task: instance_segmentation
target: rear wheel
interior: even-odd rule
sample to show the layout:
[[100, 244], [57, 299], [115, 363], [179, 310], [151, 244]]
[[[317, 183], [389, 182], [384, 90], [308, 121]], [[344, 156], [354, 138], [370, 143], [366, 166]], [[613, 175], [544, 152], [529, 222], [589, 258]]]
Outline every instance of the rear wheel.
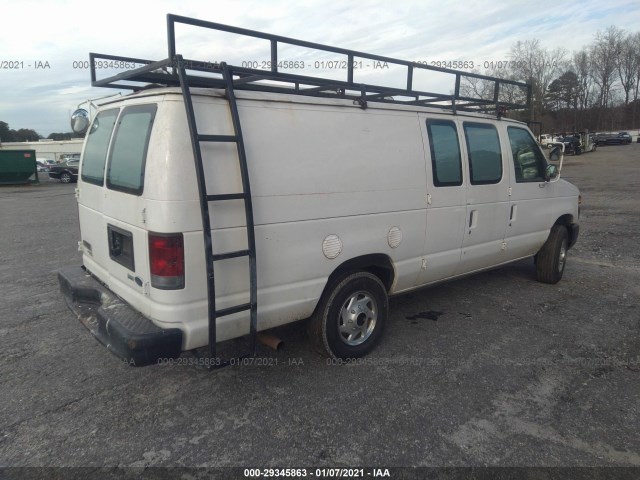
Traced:
[[60, 176], [60, 181], [63, 183], [69, 183], [72, 181], [72, 177], [70, 173], [66, 172], [62, 172]]
[[370, 352], [381, 338], [388, 313], [388, 298], [386, 290], [379, 278], [369, 272], [359, 271], [340, 277], [328, 287], [309, 322], [308, 332], [316, 348], [324, 355], [334, 358], [358, 358]]
[[555, 225], [552, 229], [550, 234], [547, 240], [537, 255], [536, 267], [537, 273], [537, 280], [543, 283], [555, 284], [562, 278], [566, 262], [566, 258], [568, 249], [568, 232], [566, 227], [562, 225]]

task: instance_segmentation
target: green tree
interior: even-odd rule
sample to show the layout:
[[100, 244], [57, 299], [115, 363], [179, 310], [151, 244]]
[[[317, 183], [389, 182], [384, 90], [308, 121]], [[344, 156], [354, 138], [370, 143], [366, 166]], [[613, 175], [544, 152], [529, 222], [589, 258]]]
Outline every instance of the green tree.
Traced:
[[0, 142], [11, 142], [15, 141], [14, 138], [13, 132], [9, 129], [9, 125], [6, 122], [0, 121]]
[[17, 130], [12, 130], [14, 137], [14, 141], [21, 142], [34, 141], [38, 141], [41, 137], [37, 132], [31, 129], [21, 129]]
[[553, 91], [554, 98], [557, 100], [558, 104], [557, 108], [577, 108], [580, 86], [578, 81], [578, 77], [575, 72], [568, 70], [550, 84], [548, 90], [549, 94]]

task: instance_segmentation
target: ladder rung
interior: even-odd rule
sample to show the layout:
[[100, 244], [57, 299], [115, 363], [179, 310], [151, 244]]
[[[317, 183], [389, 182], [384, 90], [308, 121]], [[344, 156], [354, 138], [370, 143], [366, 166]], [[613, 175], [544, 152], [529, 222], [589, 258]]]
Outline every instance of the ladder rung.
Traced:
[[248, 256], [251, 252], [248, 250], [238, 250], [220, 254], [214, 254], [213, 256], [213, 260], [215, 261], [228, 259], [240, 257], [244, 256]]
[[251, 304], [249, 303], [245, 303], [247, 304], [243, 304], [231, 307], [216, 311], [216, 317], [220, 317], [229, 315], [243, 311], [250, 310], [251, 308]]
[[198, 135], [198, 140], [202, 142], [202, 141], [209, 142], [237, 142], [237, 136], [233, 135]]
[[207, 195], [207, 201], [232, 200], [235, 199], [245, 199], [245, 194], [243, 193], [235, 193], [233, 194], [225, 194]]

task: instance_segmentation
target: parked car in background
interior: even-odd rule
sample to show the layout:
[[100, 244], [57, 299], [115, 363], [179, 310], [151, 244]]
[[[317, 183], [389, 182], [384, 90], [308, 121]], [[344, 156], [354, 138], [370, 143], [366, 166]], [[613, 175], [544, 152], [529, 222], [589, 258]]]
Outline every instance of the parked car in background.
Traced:
[[624, 141], [621, 143], [631, 143], [632, 139], [631, 140], [631, 135], [627, 132], [621, 132], [619, 133], [618, 134], [618, 138], [622, 139]]
[[565, 153], [569, 154], [580, 155], [582, 152], [582, 150], [580, 138], [573, 136], [566, 136], [559, 141], [565, 145]]
[[50, 168], [56, 165], [55, 161], [51, 159], [42, 158], [38, 158], [37, 161], [38, 172], [47, 172], [51, 169]]
[[556, 134], [542, 134], [540, 137], [540, 145], [549, 149], [562, 140], [563, 136]]
[[55, 179], [59, 179], [63, 183], [69, 183], [77, 181], [78, 175], [79, 160], [69, 160], [68, 162], [51, 167], [49, 171], [49, 177]]
[[62, 156], [61, 159], [62, 163], [67, 163], [71, 161], [74, 161], [79, 162], [80, 158], [80, 154], [78, 153], [76, 154], [67, 154]]
[[631, 143], [631, 136], [626, 132], [621, 132], [617, 134], [596, 134], [596, 141], [597, 145], [627, 144]]

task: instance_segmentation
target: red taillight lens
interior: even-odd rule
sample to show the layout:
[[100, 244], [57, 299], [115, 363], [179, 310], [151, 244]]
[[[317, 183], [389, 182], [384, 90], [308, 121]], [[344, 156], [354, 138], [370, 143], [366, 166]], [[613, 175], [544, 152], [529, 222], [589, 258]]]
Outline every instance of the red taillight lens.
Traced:
[[163, 289], [179, 289], [184, 288], [184, 243], [182, 234], [165, 234], [149, 233], [149, 253], [151, 280], [151, 285], [156, 288]]

